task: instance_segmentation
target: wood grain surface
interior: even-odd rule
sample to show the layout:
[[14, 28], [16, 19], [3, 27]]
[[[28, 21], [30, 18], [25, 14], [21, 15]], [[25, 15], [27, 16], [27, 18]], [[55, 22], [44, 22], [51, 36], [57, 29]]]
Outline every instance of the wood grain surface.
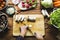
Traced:
[[[13, 17], [13, 36], [19, 36], [20, 35], [20, 27], [22, 27], [25, 23], [26, 25], [32, 25], [32, 27], [31, 28], [29, 28], [32, 31], [32, 33], [28, 31], [27, 32], [26, 36], [33, 36], [34, 35], [34, 32], [38, 32], [39, 34], [45, 35], [45, 28], [44, 28], [44, 18], [43, 15], [40, 14], [40, 15], [39, 14], [20, 14], [20, 15], [14, 15], [14, 17]], [[23, 21], [23, 23], [20, 22], [18, 23], [16, 22], [16, 16], [18, 17], [19, 20], [20, 16], [25, 16], [25, 19], [28, 19], [28, 16], [33, 16], [33, 17], [36, 17], [36, 22], [30, 22], [26, 20], [26, 21]], [[33, 33], [33, 34], [32, 33]]]
[[[48, 23], [49, 22], [49, 19], [47, 17], [44, 18], [44, 24], [45, 24], [45, 36], [44, 36], [44, 40], [59, 40], [56, 37], [57, 34], [58, 34], [57, 29], [51, 26]], [[10, 24], [8, 25], [9, 29], [6, 32], [0, 33], [0, 40], [16, 40], [16, 38], [15, 37], [13, 37], [13, 18], [12, 17], [8, 16], [8, 23]], [[35, 13], [38, 14], [38, 13], [41, 14], [40, 0], [37, 0], [38, 2], [37, 8], [31, 10], [27, 10], [27, 11], [20, 11], [19, 15], [21, 13], [26, 14], [27, 13], [27, 14], [32, 12], [32, 13]], [[35, 37], [25, 37], [24, 39], [26, 40], [37, 40]], [[11, 2], [11, 0], [7, 0], [8, 2], [7, 4], [9, 5], [9, 4], [13, 6], [14, 4]], [[5, 13], [6, 9], [2, 10], [2, 12], [4, 12]], [[15, 5], [17, 11], [17, 6]], [[49, 11], [51, 11], [50, 9]], [[9, 2], [10, 2], [10, 3]], [[10, 3], [11, 3], [11, 4]], [[36, 10], [35, 10], [36, 9]]]

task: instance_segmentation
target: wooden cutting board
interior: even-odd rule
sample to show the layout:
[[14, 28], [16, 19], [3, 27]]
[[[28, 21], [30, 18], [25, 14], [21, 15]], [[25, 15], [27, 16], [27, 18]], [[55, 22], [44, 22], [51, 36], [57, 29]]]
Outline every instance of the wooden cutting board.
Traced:
[[[30, 29], [33, 32], [31, 33], [30, 31], [27, 31], [26, 36], [33, 36], [34, 32], [37, 32], [43, 35], [45, 35], [45, 29], [44, 29], [44, 18], [43, 15], [40, 14], [20, 14], [20, 15], [15, 15], [13, 16], [13, 36], [19, 36], [20, 35], [20, 28], [23, 25], [23, 23], [27, 25], [32, 25], [32, 27]], [[20, 16], [25, 16], [26, 19], [28, 18], [28, 16], [35, 16], [36, 17], [36, 22], [28, 22], [27, 20], [22, 23], [20, 22], [18, 23], [15, 20], [16, 19], [16, 16], [18, 16], [18, 19]], [[33, 34], [32, 34], [33, 33]]]

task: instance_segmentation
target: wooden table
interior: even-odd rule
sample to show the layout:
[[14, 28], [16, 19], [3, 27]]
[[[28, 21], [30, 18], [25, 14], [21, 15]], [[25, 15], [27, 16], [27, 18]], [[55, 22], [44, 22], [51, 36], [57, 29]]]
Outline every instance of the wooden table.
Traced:
[[[44, 40], [59, 40], [56, 38], [57, 30], [56, 32], [57, 29], [49, 25], [48, 22], [49, 18], [48, 20], [45, 16], [45, 33]], [[8, 15], [8, 19], [9, 25], [8, 24], [9, 29], [8, 29], [4, 32], [0, 33], [0, 40], [15, 40], [15, 36], [14, 38], [12, 34], [13, 28], [12, 30], [13, 26], [12, 28], [13, 24], [12, 25], [13, 20], [11, 16], [10, 18]], [[35, 11], [35, 9], [27, 11], [21, 11], [21, 13], [30, 13], [28, 12], [35, 13], [40, 13], [40, 4], [37, 5], [39, 5], [36, 9]], [[38, 40], [34, 37], [25, 37], [25, 40]], [[4, 11], [1, 12], [5, 12], [5, 8]], [[31, 12], [32, 11], [34, 12]]]
[[[46, 29], [45, 33], [44, 40], [59, 40], [56, 38], [57, 30], [57, 29], [47, 24], [48, 23], [48, 19], [46, 17], [45, 20], [45, 31]], [[9, 18], [9, 29], [6, 30], [9, 30], [3, 33], [0, 33], [0, 40], [15, 40], [15, 37], [13, 37], [12, 32], [12, 20], [13, 22], [12, 18], [9, 17], [8, 20]], [[25, 37], [25, 40], [38, 40], [34, 37]]]

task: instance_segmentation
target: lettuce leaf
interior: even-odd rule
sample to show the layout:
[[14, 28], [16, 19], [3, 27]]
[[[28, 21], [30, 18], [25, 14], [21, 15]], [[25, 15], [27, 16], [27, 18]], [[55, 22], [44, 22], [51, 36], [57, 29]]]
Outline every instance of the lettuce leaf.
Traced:
[[60, 8], [59, 8], [55, 10], [50, 14], [50, 24], [57, 26], [60, 31]]
[[45, 1], [41, 1], [42, 6], [44, 6], [46, 8], [52, 8], [53, 7], [53, 3], [52, 0], [43, 0]]

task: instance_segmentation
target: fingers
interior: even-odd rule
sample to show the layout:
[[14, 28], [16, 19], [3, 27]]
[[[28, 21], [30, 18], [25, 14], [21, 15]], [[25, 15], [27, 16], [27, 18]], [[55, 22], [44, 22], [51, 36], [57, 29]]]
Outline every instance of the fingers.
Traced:
[[38, 33], [39, 32], [35, 32], [34, 35], [37, 39], [43, 40], [43, 35]]
[[28, 26], [21, 26], [21, 30], [22, 28], [23, 30], [28, 28], [26, 27]]
[[26, 32], [27, 30], [27, 26], [22, 26], [21, 28], [21, 32]]
[[24, 35], [26, 34], [27, 30], [27, 26], [21, 26], [21, 35], [25, 36]]

